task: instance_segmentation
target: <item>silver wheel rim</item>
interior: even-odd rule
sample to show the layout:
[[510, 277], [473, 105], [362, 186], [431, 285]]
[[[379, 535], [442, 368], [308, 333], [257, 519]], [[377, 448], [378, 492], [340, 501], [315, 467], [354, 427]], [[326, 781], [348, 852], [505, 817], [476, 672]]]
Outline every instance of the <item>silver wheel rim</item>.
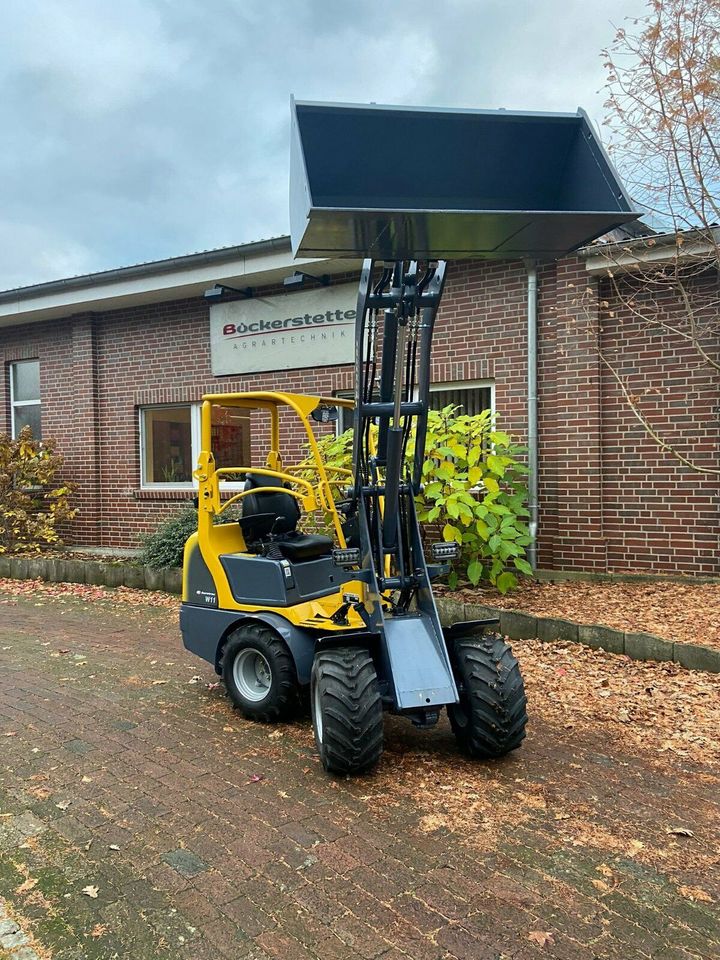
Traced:
[[233, 664], [233, 679], [236, 687], [241, 696], [248, 701], [256, 703], [261, 701], [267, 697], [272, 683], [272, 675], [269, 663], [265, 656], [255, 648], [245, 648], [238, 653]]
[[323, 731], [322, 710], [320, 688], [319, 682], [315, 684], [313, 699], [313, 710], [315, 725], [316, 736], [319, 743], [322, 743], [323, 737]]

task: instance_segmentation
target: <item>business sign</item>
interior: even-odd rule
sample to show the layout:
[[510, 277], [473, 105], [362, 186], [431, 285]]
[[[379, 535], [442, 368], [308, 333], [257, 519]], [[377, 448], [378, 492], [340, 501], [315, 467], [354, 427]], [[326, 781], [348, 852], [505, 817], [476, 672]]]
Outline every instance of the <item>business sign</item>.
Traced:
[[251, 298], [212, 305], [210, 310], [211, 355], [212, 371], [215, 376], [344, 364], [353, 362], [357, 289], [354, 284], [318, 288], [275, 296]]

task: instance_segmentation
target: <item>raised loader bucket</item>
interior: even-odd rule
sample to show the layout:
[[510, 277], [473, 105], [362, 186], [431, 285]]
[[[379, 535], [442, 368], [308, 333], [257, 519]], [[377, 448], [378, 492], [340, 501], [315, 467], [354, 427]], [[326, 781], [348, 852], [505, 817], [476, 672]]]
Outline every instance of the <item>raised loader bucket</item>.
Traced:
[[291, 245], [296, 256], [367, 256], [379, 259], [426, 258], [555, 259], [638, 216], [583, 111], [568, 114], [459, 110], [293, 102], [290, 192]]

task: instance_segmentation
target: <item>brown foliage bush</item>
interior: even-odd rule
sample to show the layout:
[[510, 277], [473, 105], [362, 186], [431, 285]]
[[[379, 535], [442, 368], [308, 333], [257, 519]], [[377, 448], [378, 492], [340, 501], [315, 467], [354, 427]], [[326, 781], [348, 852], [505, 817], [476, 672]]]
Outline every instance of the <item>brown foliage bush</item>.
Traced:
[[55, 487], [55, 478], [63, 466], [64, 458], [57, 451], [53, 440], [35, 440], [29, 427], [25, 427], [15, 440], [7, 434], [0, 434], [0, 553], [36, 551], [45, 546], [57, 546], [61, 541], [57, 529], [60, 524], [73, 518], [78, 511], [69, 504], [75, 485], [65, 482]]

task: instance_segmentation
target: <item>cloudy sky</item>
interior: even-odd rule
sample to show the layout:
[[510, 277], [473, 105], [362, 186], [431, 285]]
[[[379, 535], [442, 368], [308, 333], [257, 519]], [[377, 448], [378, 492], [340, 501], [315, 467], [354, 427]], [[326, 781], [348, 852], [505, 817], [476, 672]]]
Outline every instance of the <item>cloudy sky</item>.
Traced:
[[289, 98], [488, 108], [571, 110], [583, 105], [597, 123], [601, 122], [604, 74], [599, 54], [627, 15], [643, 15], [644, 0], [235, 0], [0, 0], [0, 289], [23, 285], [287, 233]]

